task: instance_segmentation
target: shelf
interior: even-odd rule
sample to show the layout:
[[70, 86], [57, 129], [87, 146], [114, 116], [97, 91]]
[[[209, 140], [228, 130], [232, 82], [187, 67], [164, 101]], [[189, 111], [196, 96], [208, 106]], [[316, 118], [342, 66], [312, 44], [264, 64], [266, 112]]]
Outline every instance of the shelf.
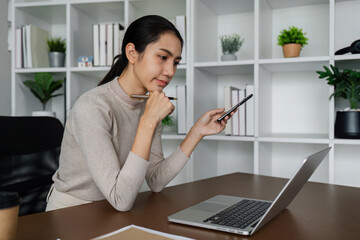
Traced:
[[53, 73], [57, 72], [61, 72], [65, 73], [67, 69], [64, 67], [62, 68], [29, 68], [15, 69], [15, 73], [28, 73], [45, 72], [53, 72]]
[[328, 138], [328, 135], [324, 134], [320, 134], [316, 135], [312, 134], [293, 134], [287, 133], [289, 134], [270, 134], [272, 135], [258, 137], [258, 141], [261, 142], [267, 142], [288, 143], [304, 143], [323, 144], [329, 144], [330, 142]]
[[184, 139], [186, 135], [169, 134], [162, 134], [161, 138], [163, 139], [161, 140], [182, 140]]
[[245, 74], [252, 74], [254, 71], [254, 65], [253, 67], [254, 61], [252, 60], [247, 60], [249, 61], [243, 60], [245, 61], [240, 61], [218, 62], [209, 62], [197, 63], [193, 66], [197, 68], [197, 69], [206, 71], [214, 75], [224, 75]]
[[360, 145], [360, 139], [334, 139], [334, 144], [343, 145]]
[[213, 136], [208, 136], [204, 137], [204, 140], [208, 140], [225, 141], [239, 141], [250, 142], [254, 142], [255, 138], [252, 136], [234, 136], [216, 135], [211, 135]]

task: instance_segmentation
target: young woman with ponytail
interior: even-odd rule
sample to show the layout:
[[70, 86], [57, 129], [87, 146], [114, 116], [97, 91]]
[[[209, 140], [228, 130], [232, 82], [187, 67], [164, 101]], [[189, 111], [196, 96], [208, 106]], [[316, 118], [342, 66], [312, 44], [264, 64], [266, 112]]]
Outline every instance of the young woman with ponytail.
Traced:
[[[174, 111], [174, 106], [162, 91], [169, 83], [175, 74], [177, 66], [181, 59], [183, 41], [178, 31], [172, 23], [160, 16], [150, 15], [138, 19], [131, 23], [125, 34], [121, 49], [121, 54], [115, 57], [111, 69], [97, 87], [83, 94], [74, 105], [68, 117], [61, 149], [59, 170], [53, 175], [54, 184], [49, 192], [48, 198], [47, 211], [106, 199], [116, 209], [120, 211], [126, 211], [130, 210], [145, 179], [151, 190], [158, 193], [174, 178], [187, 162], [195, 147], [204, 136], [220, 133], [225, 127], [228, 117], [220, 123], [216, 121], [225, 109], [215, 109], [207, 112], [197, 120], [183, 141], [170, 156], [164, 158], [161, 145], [161, 120]], [[129, 94], [150, 94], [149, 99], [145, 100], [130, 99]]]

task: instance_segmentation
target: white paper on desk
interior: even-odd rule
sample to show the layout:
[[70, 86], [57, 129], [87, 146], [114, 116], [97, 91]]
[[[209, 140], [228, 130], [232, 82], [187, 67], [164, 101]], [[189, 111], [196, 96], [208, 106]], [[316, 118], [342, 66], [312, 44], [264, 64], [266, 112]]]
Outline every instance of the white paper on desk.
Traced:
[[[109, 239], [123, 239], [121, 233], [132, 228], [144, 231], [145, 232], [150, 233], [156, 235], [151, 239], [157, 239], [156, 236], [158, 236], [158, 239], [165, 239], [184, 240], [193, 240], [193, 239], [176, 235], [174, 235], [158, 231], [142, 227], [134, 225], [131, 225], [127, 226], [115, 231], [108, 234], [103, 235], [92, 240]], [[119, 238], [112, 238], [116, 235], [118, 235]], [[137, 239], [132, 239], [135, 240]]]

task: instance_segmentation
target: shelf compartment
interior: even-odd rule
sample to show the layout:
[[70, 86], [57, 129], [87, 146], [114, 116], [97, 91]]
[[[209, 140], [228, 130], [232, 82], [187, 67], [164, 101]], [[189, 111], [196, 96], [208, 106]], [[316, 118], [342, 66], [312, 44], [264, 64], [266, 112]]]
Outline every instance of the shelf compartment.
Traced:
[[[334, 37], [335, 35], [334, 44], [334, 55], [337, 50], [350, 46], [353, 41], [360, 39], [359, 31], [353, 31], [358, 28], [358, 23], [360, 20], [360, 16], [357, 14], [348, 14], [351, 12], [360, 12], [360, 1], [343, 1], [335, 0], [335, 24]], [[341, 56], [346, 56], [344, 55], [338, 55]]]
[[106, 75], [107, 71], [81, 71], [77, 72], [71, 72], [70, 75], [71, 80], [69, 84], [70, 84], [71, 93], [68, 93], [70, 97], [70, 101], [68, 107], [68, 111], [69, 111], [76, 101], [82, 94], [91, 89], [97, 86], [98, 84], [103, 78]]
[[244, 42], [240, 49], [236, 54], [238, 60], [250, 59], [254, 59], [254, 1], [250, 0], [241, 1], [231, 0], [216, 1], [214, 0], [208, 1], [201, 0], [197, 1], [193, 1], [194, 17], [193, 21], [194, 45], [194, 62], [205, 62], [220, 61], [222, 53], [220, 41], [219, 37], [223, 35], [227, 35], [236, 33], [240, 35]]
[[162, 16], [166, 18], [174, 23], [175, 21], [175, 17], [182, 15], [186, 16], [186, 0], [129, 0], [129, 15], [130, 23], [136, 19], [146, 15], [158, 15]]
[[330, 8], [328, 0], [308, 1], [284, 1], [270, 0], [268, 1], [260, 1], [259, 28], [259, 55], [260, 59], [283, 58], [282, 47], [277, 45], [277, 38], [281, 31], [292, 25], [302, 29], [308, 39], [308, 45], [304, 46], [299, 55], [303, 57], [316, 56], [328, 56], [330, 43], [329, 38], [330, 35], [329, 30]]
[[102, 23], [112, 23], [116, 22], [120, 23], [125, 27], [125, 5], [123, 1], [118, 1], [116, 2], [111, 1], [107, 2], [94, 2], [86, 3], [84, 2], [71, 4], [70, 13], [70, 54], [71, 52], [70, 61], [70, 66], [74, 67], [77, 66], [77, 61], [79, 56], [93, 56], [93, 29], [92, 25]]
[[194, 176], [195, 180], [203, 179], [205, 178], [222, 175], [235, 172], [240, 172], [253, 173], [254, 167], [253, 161], [254, 155], [254, 146], [253, 142], [225, 141], [201, 141], [197, 147], [193, 157], [194, 159], [194, 172], [197, 174]]
[[[259, 117], [259, 137], [266, 136], [275, 136], [278, 134], [292, 134], [295, 136], [299, 134], [313, 134], [313, 138], [318, 138], [319, 135], [329, 135], [329, 87], [324, 80], [319, 79], [315, 71], [321, 65], [326, 63], [319, 62], [317, 67], [314, 69], [302, 71], [308, 67], [301, 63], [297, 66], [300, 70], [292, 72], [272, 71], [274, 66], [266, 65], [260, 65], [259, 70], [259, 84], [258, 95], [259, 107], [258, 111]], [[276, 67], [286, 69], [296, 68], [296, 64], [290, 67], [288, 63]]]
[[194, 69], [194, 92], [194, 108], [195, 120], [199, 118], [203, 114], [207, 111], [212, 109], [224, 107], [224, 86], [232, 86], [236, 87], [240, 89], [245, 89], [246, 84], [253, 84], [254, 74], [254, 70], [253, 65], [242, 65], [240, 66], [229, 66], [207, 67], [198, 67]]
[[15, 26], [20, 27], [23, 25], [30, 24], [34, 25], [49, 32], [50, 35], [54, 37], [59, 37], [66, 38], [66, 4], [57, 4], [53, 3], [55, 4], [35, 6], [29, 4], [29, 6], [21, 6], [15, 7]]
[[[37, 99], [27, 86], [23, 85], [23, 81], [28, 80], [33, 80], [36, 73], [33, 72], [29, 73], [15, 73], [15, 108], [16, 110], [15, 115], [20, 116], [31, 116], [33, 111], [42, 111], [42, 106], [41, 102]], [[65, 111], [64, 96], [59, 96], [49, 100], [46, 107], [46, 111], [51, 111], [55, 112], [56, 116], [60, 121], [64, 122], [64, 113]], [[53, 78], [55, 80], [64, 80], [66, 75], [64, 72], [52, 72]], [[64, 93], [64, 84], [63, 87], [56, 91], [55, 94]]]
[[359, 159], [360, 153], [360, 149], [358, 144], [359, 140], [355, 141], [355, 140], [351, 143], [358, 143], [354, 145], [335, 144], [334, 149], [335, 158], [334, 163], [334, 183], [337, 184], [358, 187], [360, 187], [360, 180], [359, 175], [360, 163]]
[[[286, 143], [259, 142], [259, 174], [263, 175], [286, 178], [290, 178], [295, 173], [302, 163], [304, 159], [308, 156], [328, 147], [328, 144], [308, 144]], [[329, 183], [329, 156], [326, 157], [314, 173], [309, 180], [310, 181]]]

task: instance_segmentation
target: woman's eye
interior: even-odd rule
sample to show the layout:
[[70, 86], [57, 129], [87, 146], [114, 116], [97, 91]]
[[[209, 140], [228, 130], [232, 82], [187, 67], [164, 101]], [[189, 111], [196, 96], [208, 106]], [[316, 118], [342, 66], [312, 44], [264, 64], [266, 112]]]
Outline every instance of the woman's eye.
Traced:
[[181, 62], [176, 61], [175, 60], [174, 65], [177, 65]]
[[165, 56], [159, 55], [160, 59], [164, 61], [168, 60], [167, 59], [167, 57]]

